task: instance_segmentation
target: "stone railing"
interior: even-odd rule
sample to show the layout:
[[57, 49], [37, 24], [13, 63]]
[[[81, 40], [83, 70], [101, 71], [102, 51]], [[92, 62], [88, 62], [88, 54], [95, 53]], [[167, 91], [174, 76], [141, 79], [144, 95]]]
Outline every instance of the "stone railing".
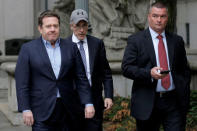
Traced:
[[189, 61], [190, 66], [192, 73], [191, 71], [192, 75], [191, 82], [190, 84], [191, 90], [197, 90], [197, 49], [186, 49], [188, 61]]
[[110, 66], [112, 71], [113, 82], [114, 88], [114, 96], [118, 96], [129, 97], [131, 96], [131, 89], [133, 82], [133, 80], [128, 79], [124, 77], [123, 76], [121, 70], [121, 63], [119, 62], [110, 62]]
[[[0, 99], [7, 99], [7, 93], [9, 84], [7, 83], [9, 83], [8, 80], [9, 82], [8, 77], [8, 73], [2, 69], [0, 69], [0, 84], [1, 82], [0, 87]], [[5, 62], [16, 62], [17, 58], [17, 56], [0, 56], [0, 65]]]
[[7, 104], [3, 104], [3, 106], [1, 106], [1, 110], [11, 122], [14, 125], [23, 125], [22, 116], [22, 114], [18, 112], [18, 108], [17, 103], [16, 94], [15, 81], [14, 74], [16, 63], [17, 62], [5, 62], [1, 64], [0, 69], [6, 72], [7, 72], [8, 76], [8, 94], [7, 92], [8, 98], [8, 102]]
[[191, 90], [197, 90], [197, 61], [189, 61], [191, 70], [192, 77], [191, 78], [191, 83], [190, 84]]

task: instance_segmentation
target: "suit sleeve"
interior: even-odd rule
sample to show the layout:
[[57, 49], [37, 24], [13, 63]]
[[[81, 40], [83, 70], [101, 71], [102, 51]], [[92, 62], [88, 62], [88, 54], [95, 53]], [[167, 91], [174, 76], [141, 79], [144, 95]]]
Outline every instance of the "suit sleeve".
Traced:
[[190, 96], [190, 89], [191, 73], [189, 65], [187, 60], [186, 53], [184, 45], [184, 41], [183, 41], [182, 37], [178, 37], [178, 41], [176, 41], [176, 45], [175, 50], [174, 64], [172, 70], [173, 79], [175, 84], [176, 90], [178, 95], [178, 99], [180, 99], [181, 103], [180, 103], [182, 110], [187, 110], [189, 108]]
[[85, 69], [83, 65], [83, 63], [78, 49], [77, 48], [76, 44], [74, 47], [75, 55], [75, 69], [76, 79], [75, 79], [77, 91], [79, 95], [81, 103], [84, 104], [88, 104], [92, 103], [92, 97], [91, 90], [88, 80], [86, 76]]
[[100, 63], [102, 67], [103, 71], [102, 69], [103, 78], [102, 76], [103, 80], [101, 81], [103, 81], [104, 89], [105, 98], [109, 98], [113, 99], [113, 82], [111, 70], [107, 59], [106, 56], [106, 52], [105, 47], [103, 41], [101, 41], [100, 44], [100, 53], [99, 51], [100, 59], [101, 62]]
[[151, 82], [151, 76], [150, 71], [152, 67], [152, 65], [150, 61], [149, 54], [144, 54], [148, 51], [145, 51], [144, 47], [141, 47], [144, 45], [140, 42], [144, 42], [143, 41], [139, 39], [142, 39], [137, 37], [137, 36], [130, 36], [128, 39], [127, 45], [125, 50], [122, 62], [122, 72], [124, 76], [130, 79], [146, 82]]
[[[183, 68], [179, 70], [182, 72], [182, 76], [184, 77], [184, 81], [185, 81], [187, 86], [191, 85], [190, 84], [191, 78], [191, 72], [188, 61], [186, 55], [185, 47], [184, 46], [184, 42], [182, 38], [183, 37], [180, 37], [179, 48], [180, 51], [178, 52], [180, 52], [182, 56], [180, 56], [178, 57], [182, 60], [179, 61], [182, 61], [182, 64], [179, 65], [178, 63], [177, 68], [180, 67], [178, 68], [182, 67]], [[181, 65], [183, 66], [180, 66]]]
[[30, 75], [29, 58], [27, 48], [24, 48], [27, 46], [22, 46], [22, 47], [19, 54], [16, 66], [15, 72], [16, 88], [17, 93], [18, 109], [19, 111], [28, 110], [32, 110], [30, 109], [29, 98], [29, 93], [30, 83], [29, 78], [30, 80]]

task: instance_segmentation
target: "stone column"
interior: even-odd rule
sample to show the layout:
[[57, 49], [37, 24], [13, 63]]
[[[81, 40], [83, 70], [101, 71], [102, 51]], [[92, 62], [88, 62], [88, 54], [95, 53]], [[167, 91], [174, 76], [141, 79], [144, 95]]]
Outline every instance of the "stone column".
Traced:
[[0, 109], [5, 115], [13, 125], [24, 125], [23, 122], [22, 118], [22, 114], [18, 112], [18, 109], [16, 95], [16, 90], [14, 74], [15, 70], [16, 62], [5, 62], [1, 64], [0, 69], [8, 73], [8, 103], [1, 103], [0, 105]]
[[0, 99], [7, 100], [7, 96], [9, 84], [9, 79], [8, 74], [5, 70], [1, 69], [1, 64], [5, 62], [15, 62], [17, 60], [17, 56], [0, 56], [0, 84], [1, 82], [0, 87]]

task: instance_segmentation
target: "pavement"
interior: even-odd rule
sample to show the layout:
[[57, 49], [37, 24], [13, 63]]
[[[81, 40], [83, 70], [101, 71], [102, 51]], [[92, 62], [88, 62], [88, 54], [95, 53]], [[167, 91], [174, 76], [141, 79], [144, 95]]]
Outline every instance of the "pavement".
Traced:
[[15, 126], [11, 124], [2, 112], [0, 112], [0, 131], [31, 131], [31, 128], [24, 126]]
[[[6, 117], [3, 113], [3, 112], [0, 111], [0, 131], [31, 131], [31, 128], [23, 125], [17, 126], [11, 124], [11, 123]], [[0, 103], [3, 103], [7, 102], [7, 99], [0, 99]]]

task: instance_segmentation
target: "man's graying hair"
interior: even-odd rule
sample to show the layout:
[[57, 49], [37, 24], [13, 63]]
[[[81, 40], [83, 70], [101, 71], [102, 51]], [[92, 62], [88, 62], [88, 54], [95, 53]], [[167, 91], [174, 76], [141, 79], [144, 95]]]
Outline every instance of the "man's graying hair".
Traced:
[[168, 12], [168, 7], [167, 6], [164, 2], [158, 1], [153, 3], [152, 3], [150, 7], [149, 12], [150, 13], [152, 8], [154, 7], [159, 8], [166, 8]]
[[45, 10], [47, 11], [42, 12], [38, 18], [38, 25], [41, 26], [43, 25], [43, 18], [48, 17], [55, 17], [59, 20], [58, 21], [60, 25], [60, 16], [56, 13], [55, 12], [50, 10]]

